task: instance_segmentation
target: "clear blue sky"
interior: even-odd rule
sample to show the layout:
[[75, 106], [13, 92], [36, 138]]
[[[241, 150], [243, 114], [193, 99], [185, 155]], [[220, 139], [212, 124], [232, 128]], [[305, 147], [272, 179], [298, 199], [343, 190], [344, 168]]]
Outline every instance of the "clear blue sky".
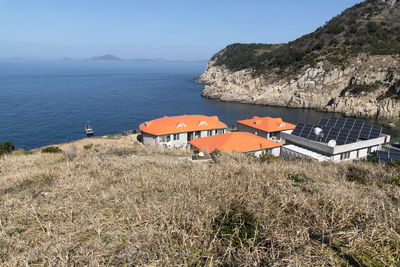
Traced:
[[347, 8], [361, 1], [357, 0], [228, 0], [204, 0], [200, 1], [182, 0], [149, 0], [145, 1], [123, 0], [0, 0], [0, 57], [30, 57], [57, 58], [61, 57], [84, 58], [110, 53], [125, 58], [155, 58], [182, 59], [189, 60], [206, 59], [230, 43], [260, 43], [278, 43], [290, 41], [314, 30]]

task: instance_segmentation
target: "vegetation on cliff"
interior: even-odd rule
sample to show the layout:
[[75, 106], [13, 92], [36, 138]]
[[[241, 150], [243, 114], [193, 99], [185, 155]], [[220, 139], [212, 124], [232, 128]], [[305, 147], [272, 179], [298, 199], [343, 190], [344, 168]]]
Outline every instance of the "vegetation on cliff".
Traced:
[[[386, 166], [375, 163], [319, 163], [300, 160], [277, 159], [264, 161], [242, 154], [215, 153], [216, 163], [196, 163], [186, 159], [191, 155], [186, 151], [144, 147], [136, 142], [130, 145], [97, 145], [87, 150], [80, 144], [73, 158], [60, 153], [42, 153], [38, 151], [29, 156], [18, 152], [0, 157], [0, 265], [12, 266], [25, 265], [47, 265], [60, 266], [83, 265], [102, 265], [119, 266], [123, 264], [165, 266], [189, 265], [262, 266], [279, 265], [323, 266], [327, 265], [392, 266], [400, 264], [400, 217], [398, 210], [400, 199], [400, 172], [397, 166]], [[68, 148], [64, 146], [62, 151], [67, 152]]]
[[265, 44], [233, 44], [228, 46], [220, 52], [213, 56], [216, 65], [224, 65], [234, 71], [245, 69], [252, 69], [255, 75], [274, 71], [278, 73], [292, 73], [307, 65], [314, 66], [320, 61], [326, 61], [337, 66], [344, 66], [348, 59], [356, 56], [362, 53], [372, 55], [387, 55], [400, 54], [400, 2], [393, 0], [367, 0], [348, 9], [313, 32], [286, 44], [277, 45]]

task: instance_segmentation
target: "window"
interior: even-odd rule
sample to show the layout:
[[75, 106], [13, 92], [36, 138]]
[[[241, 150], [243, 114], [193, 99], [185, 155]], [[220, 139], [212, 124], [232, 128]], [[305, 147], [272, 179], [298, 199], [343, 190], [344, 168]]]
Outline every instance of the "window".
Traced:
[[217, 134], [223, 134], [224, 130], [222, 129], [218, 129], [217, 132]]
[[342, 153], [340, 159], [342, 160], [351, 158], [350, 157], [350, 152], [344, 152], [346, 153]]
[[214, 132], [212, 130], [208, 130], [207, 132], [207, 136], [212, 136], [212, 132]]
[[169, 135], [166, 136], [167, 142], [170, 142], [171, 140], [171, 136]]
[[174, 141], [179, 140], [179, 134], [175, 134], [174, 133], [173, 138]]
[[160, 136], [159, 139], [160, 137], [160, 142], [166, 142], [166, 136]]

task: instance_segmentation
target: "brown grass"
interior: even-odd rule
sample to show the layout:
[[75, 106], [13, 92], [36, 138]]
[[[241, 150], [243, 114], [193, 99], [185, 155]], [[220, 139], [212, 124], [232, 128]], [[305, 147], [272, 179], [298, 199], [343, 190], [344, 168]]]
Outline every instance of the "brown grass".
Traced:
[[[0, 159], [0, 265], [46, 265], [59, 266], [82, 265], [121, 265], [125, 264], [162, 266], [183, 265], [265, 265], [285, 266], [290, 265], [355, 265], [400, 265], [400, 212], [400, 187], [392, 183], [399, 174], [397, 170], [367, 163], [319, 164], [314, 162], [278, 159], [270, 163], [262, 163], [258, 160], [242, 154], [221, 154], [216, 163], [195, 164], [188, 160], [190, 154], [182, 150], [169, 150], [116, 143], [96, 146], [90, 149], [77, 148], [75, 157], [68, 159], [62, 154], [48, 154], [36, 153], [32, 155], [14, 154]], [[236, 239], [240, 243], [234, 243], [224, 235], [219, 221], [237, 207], [249, 214], [257, 225], [255, 235], [251, 238]], [[363, 175], [361, 184], [351, 176]], [[231, 231], [238, 234], [240, 225]]]

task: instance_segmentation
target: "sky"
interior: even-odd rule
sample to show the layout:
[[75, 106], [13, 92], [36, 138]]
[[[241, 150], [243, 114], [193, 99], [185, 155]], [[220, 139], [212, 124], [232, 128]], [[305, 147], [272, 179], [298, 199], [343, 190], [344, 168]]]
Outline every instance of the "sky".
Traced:
[[204, 0], [200, 1], [184, 0], [150, 0], [144, 1], [126, 0], [0, 0], [0, 57], [53, 58], [87, 58], [107, 54], [112, 54], [122, 58], [157, 58], [191, 60], [206, 60], [230, 43], [277, 43], [288, 42], [313, 31], [347, 8], [362, 1], [358, 0], [233, 0]]

